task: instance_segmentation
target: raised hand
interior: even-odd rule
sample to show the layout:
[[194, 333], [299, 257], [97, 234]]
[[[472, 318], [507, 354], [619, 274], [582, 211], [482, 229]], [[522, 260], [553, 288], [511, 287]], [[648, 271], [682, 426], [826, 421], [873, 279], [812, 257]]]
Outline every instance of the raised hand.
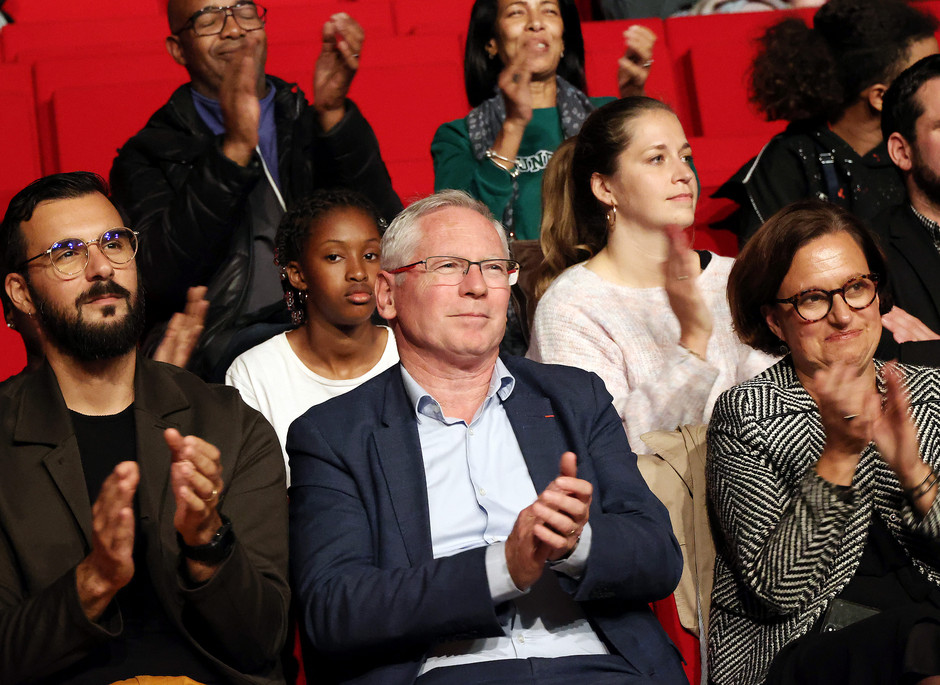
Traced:
[[92, 551], [76, 568], [76, 581], [79, 599], [85, 615], [92, 621], [97, 620], [118, 591], [129, 583], [134, 573], [133, 555], [135, 531], [133, 500], [139, 481], [139, 469], [135, 461], [120, 462], [103, 483], [92, 509]]
[[618, 68], [617, 75], [620, 98], [634, 95], [643, 95], [646, 82], [651, 71], [654, 44], [657, 38], [655, 33], [648, 28], [638, 25], [631, 25], [623, 34], [625, 49], [624, 55], [618, 60]]
[[703, 298], [697, 282], [701, 269], [699, 256], [690, 246], [681, 229], [676, 226], [671, 226], [666, 228], [669, 246], [666, 260], [663, 264], [663, 271], [665, 278], [665, 289], [670, 306], [679, 321], [680, 329], [680, 337], [679, 344], [703, 359], [706, 359], [708, 342], [711, 336], [713, 325], [712, 315]]
[[187, 297], [187, 302], [183, 311], [175, 313], [169, 322], [162, 340], [152, 356], [155, 360], [175, 365], [181, 368], [185, 368], [203, 330], [206, 315], [208, 311], [209, 303], [204, 297], [208, 289], [204, 286], [196, 286], [188, 288]]
[[506, 121], [515, 124], [521, 124], [523, 128], [528, 124], [532, 117], [533, 109], [533, 98], [531, 90], [532, 74], [530, 64], [530, 50], [523, 45], [512, 60], [500, 73], [497, 83], [504, 100], [506, 111]]
[[940, 336], [925, 324], [921, 320], [895, 305], [890, 311], [882, 315], [882, 325], [892, 333], [896, 343], [917, 342], [935, 340], [940, 340]]
[[223, 154], [240, 165], [245, 166], [249, 163], [258, 144], [258, 129], [260, 120], [259, 81], [263, 66], [258, 57], [256, 43], [263, 39], [262, 32], [248, 32], [244, 38], [238, 49], [232, 53], [223, 75], [219, 91], [219, 99], [225, 130], [222, 145]]
[[811, 393], [818, 407], [826, 438], [823, 452], [816, 465], [817, 473], [823, 478], [839, 485], [851, 485], [861, 454], [872, 438], [873, 403], [879, 406], [877, 411], [880, 415], [880, 402], [874, 382], [874, 378], [868, 369], [860, 371], [857, 365], [846, 363], [834, 363], [828, 367], [817, 370], [813, 376]]
[[567, 451], [561, 458], [560, 475], [547, 486], [534, 503], [520, 512], [506, 545], [505, 553], [510, 574], [517, 588], [524, 590], [532, 586], [542, 575], [546, 561], [559, 559], [573, 552], [584, 525], [588, 522], [592, 491], [591, 484], [576, 477], [576, 455]]
[[313, 84], [314, 106], [318, 112], [322, 129], [326, 132], [342, 119], [345, 111], [345, 103], [349, 88], [359, 65], [360, 55], [364, 41], [364, 32], [361, 26], [344, 11], [333, 15], [325, 22], [322, 33], [322, 47], [315, 66]]

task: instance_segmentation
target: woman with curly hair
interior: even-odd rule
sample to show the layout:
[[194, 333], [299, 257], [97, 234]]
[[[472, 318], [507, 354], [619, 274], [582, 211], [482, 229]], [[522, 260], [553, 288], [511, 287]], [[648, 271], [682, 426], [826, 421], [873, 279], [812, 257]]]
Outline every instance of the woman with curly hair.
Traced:
[[319, 190], [283, 216], [275, 238], [276, 256], [286, 300], [296, 327], [255, 346], [236, 358], [226, 373], [226, 383], [237, 388], [245, 402], [258, 410], [272, 423], [284, 450], [289, 424], [310, 407], [351, 390], [399, 361], [393, 334], [390, 328], [373, 324], [371, 318], [375, 310], [373, 284], [380, 267], [380, 219], [374, 206], [364, 197], [346, 189]]
[[816, 12], [811, 29], [798, 18], [789, 18], [769, 28], [760, 41], [761, 49], [753, 64], [751, 78], [751, 99], [769, 120], [791, 121], [787, 129], [769, 142], [762, 151], [715, 194], [735, 200], [741, 207], [729, 221], [743, 243], [773, 214], [788, 203], [805, 198], [828, 199], [864, 217], [872, 217], [880, 210], [904, 200], [904, 187], [885, 149], [880, 126], [882, 99], [893, 78], [920, 58], [937, 52], [937, 19], [899, 0], [831, 0]]

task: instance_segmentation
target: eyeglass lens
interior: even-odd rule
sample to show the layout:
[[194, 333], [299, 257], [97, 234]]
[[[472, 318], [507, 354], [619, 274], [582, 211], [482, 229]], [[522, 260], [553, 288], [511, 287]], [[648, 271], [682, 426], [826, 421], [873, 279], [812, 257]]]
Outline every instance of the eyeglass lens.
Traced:
[[246, 31], [258, 30], [264, 26], [264, 18], [266, 11], [263, 7], [252, 3], [245, 3], [227, 7], [207, 7], [195, 15], [192, 20], [192, 26], [195, 33], [200, 36], [214, 35], [223, 32], [227, 14], [230, 14], [239, 27]]
[[121, 228], [107, 231], [96, 240], [88, 244], [77, 238], [63, 240], [56, 243], [51, 247], [49, 253], [52, 263], [56, 270], [65, 275], [74, 275], [84, 270], [88, 262], [88, 245], [94, 243], [98, 245], [102, 253], [114, 264], [121, 265], [130, 262], [136, 254], [138, 244], [137, 237], [131, 229]]
[[826, 317], [831, 309], [834, 295], [841, 294], [849, 307], [858, 310], [866, 308], [874, 301], [877, 290], [875, 282], [865, 276], [847, 281], [840, 289], [830, 292], [822, 290], [811, 290], [800, 294], [795, 304], [798, 314], [808, 321], [816, 321]]
[[426, 270], [436, 275], [446, 285], [459, 285], [464, 279], [473, 264], [478, 264], [485, 282], [492, 287], [506, 287], [515, 283], [518, 276], [518, 264], [512, 260], [496, 259], [473, 262], [464, 258], [450, 257], [430, 257], [425, 260]]

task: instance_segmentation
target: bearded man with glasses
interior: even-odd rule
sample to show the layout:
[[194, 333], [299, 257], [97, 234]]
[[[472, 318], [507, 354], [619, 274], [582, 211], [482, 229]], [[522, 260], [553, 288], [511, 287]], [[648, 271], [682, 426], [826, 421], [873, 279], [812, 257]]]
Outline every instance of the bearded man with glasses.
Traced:
[[273, 253], [273, 238], [281, 216], [290, 204], [320, 187], [340, 186], [363, 192], [388, 221], [401, 209], [373, 132], [347, 93], [358, 66], [364, 39], [362, 28], [344, 12], [332, 16], [323, 27], [321, 52], [315, 67], [312, 106], [297, 87], [265, 73], [267, 38], [265, 30], [266, 8], [249, 0], [169, 0], [168, 7], [169, 34], [165, 44], [172, 58], [187, 69], [191, 81], [174, 92], [170, 99], [119, 152], [110, 174], [115, 197], [141, 232], [140, 264], [148, 295], [148, 328], [157, 327], [149, 340], [158, 340], [161, 325], [183, 306], [189, 286], [207, 285], [210, 307], [204, 333], [189, 368], [207, 378], [226, 369], [228, 344], [235, 333], [253, 323], [289, 321]]
[[100, 684], [145, 675], [166, 677], [156, 682], [270, 685], [284, 683], [277, 659], [287, 633], [287, 519], [283, 462], [274, 430], [230, 388], [208, 385], [179, 368], [145, 359], [137, 350], [144, 308], [136, 261], [138, 239], [109, 200], [105, 180], [86, 171], [40, 178], [13, 197], [0, 228], [6, 293], [15, 308], [37, 322], [45, 364], [5, 382], [0, 390], [0, 442], [3, 446], [3, 476], [0, 480], [0, 683]]
[[665, 509], [643, 482], [611, 398], [596, 374], [499, 354], [510, 289], [520, 270], [510, 255], [505, 232], [484, 204], [454, 189], [411, 204], [391, 225], [381, 241], [383, 269], [376, 281], [377, 309], [393, 328], [401, 362], [353, 391], [313, 408], [293, 423], [286, 439], [290, 463], [291, 558], [308, 673], [316, 673], [318, 683], [500, 683], [558, 685], [572, 683], [687, 683], [676, 651], [647, 605], [672, 593], [683, 564]]

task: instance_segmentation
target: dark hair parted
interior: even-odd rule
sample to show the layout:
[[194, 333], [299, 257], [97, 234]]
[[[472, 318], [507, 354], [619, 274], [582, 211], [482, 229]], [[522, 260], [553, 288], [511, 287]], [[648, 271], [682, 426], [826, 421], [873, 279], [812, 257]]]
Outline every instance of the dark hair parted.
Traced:
[[675, 112], [662, 101], [643, 96], [631, 96], [614, 101], [595, 110], [585, 121], [571, 149], [560, 149], [552, 159], [543, 177], [542, 193], [543, 203], [543, 219], [541, 229], [541, 246], [545, 258], [536, 279], [536, 293], [541, 294], [565, 268], [594, 256], [607, 245], [609, 227], [606, 214], [611, 209], [594, 196], [591, 179], [594, 173], [610, 176], [616, 173], [620, 154], [627, 148], [633, 137], [632, 122], [645, 113], [655, 111]]
[[791, 266], [792, 261], [798, 250], [814, 240], [823, 236], [843, 232], [849, 234], [862, 249], [868, 264], [869, 272], [879, 275], [878, 287], [881, 314], [889, 311], [893, 305], [885, 257], [874, 234], [853, 214], [834, 204], [818, 200], [804, 200], [786, 206], [771, 217], [748, 242], [738, 256], [729, 276], [728, 285], [728, 297], [733, 326], [740, 340], [753, 348], [772, 354], [779, 354], [781, 342], [768, 327], [762, 310], [763, 306], [773, 306], [780, 286]]
[[303, 253], [309, 240], [309, 232], [312, 224], [330, 212], [339, 209], [355, 209], [361, 211], [375, 222], [380, 235], [384, 231], [385, 223], [372, 202], [360, 193], [344, 188], [330, 188], [316, 191], [304, 198], [284, 214], [278, 226], [275, 237], [275, 263], [279, 268], [285, 301], [292, 314], [292, 321], [296, 324], [302, 323], [305, 315], [303, 304], [305, 295], [291, 285], [286, 273], [286, 266], [291, 262], [301, 262]]
[[924, 105], [920, 98], [916, 97], [917, 93], [925, 83], [940, 76], [940, 55], [935, 54], [923, 58], [900, 74], [891, 85], [884, 97], [881, 124], [883, 137], [886, 141], [892, 133], [899, 132], [910, 144], [916, 142], [916, 122], [924, 112]]
[[[497, 38], [496, 27], [498, 16], [498, 0], [476, 0], [471, 11], [465, 50], [464, 73], [466, 94], [471, 107], [476, 107], [496, 94], [498, 77], [504, 66], [498, 56], [490, 57], [485, 48], [491, 40]], [[564, 27], [563, 38], [564, 53], [557, 71], [559, 75], [581, 91], [586, 92], [586, 82], [584, 70], [584, 44], [578, 12], [574, 0], [558, 0]]]
[[752, 64], [749, 96], [768, 119], [793, 121], [817, 118], [834, 121], [859, 98], [863, 90], [877, 83], [890, 84], [901, 70], [914, 42], [931, 37], [938, 28], [937, 19], [912, 7], [902, 0], [830, 0], [815, 13], [812, 29], [797, 18], [786, 19], [770, 27], [760, 39], [759, 53]]
[[21, 229], [21, 224], [30, 220], [37, 206], [46, 201], [81, 198], [96, 192], [108, 198], [111, 190], [104, 178], [97, 174], [85, 171], [75, 171], [50, 175], [37, 179], [18, 192], [10, 201], [0, 227], [0, 241], [3, 252], [2, 262], [5, 274], [13, 272], [27, 259], [25, 237]]

